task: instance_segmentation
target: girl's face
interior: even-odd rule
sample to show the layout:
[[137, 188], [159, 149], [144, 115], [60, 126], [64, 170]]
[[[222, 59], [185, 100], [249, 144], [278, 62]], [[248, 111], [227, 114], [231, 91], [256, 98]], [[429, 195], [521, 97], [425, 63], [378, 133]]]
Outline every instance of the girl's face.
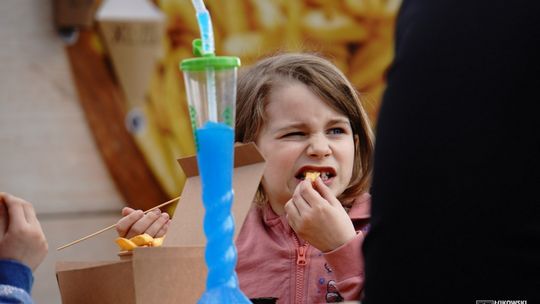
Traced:
[[266, 121], [257, 139], [257, 144], [266, 160], [266, 168], [263, 175], [262, 184], [272, 209], [279, 215], [283, 214], [283, 206], [291, 197], [296, 187], [305, 177], [305, 173], [309, 171], [320, 172], [322, 180], [333, 192], [337, 196], [345, 190], [351, 180], [354, 160], [355, 142], [349, 120], [346, 115], [336, 112], [300, 82], [294, 82], [277, 88], [270, 94], [265, 111]]

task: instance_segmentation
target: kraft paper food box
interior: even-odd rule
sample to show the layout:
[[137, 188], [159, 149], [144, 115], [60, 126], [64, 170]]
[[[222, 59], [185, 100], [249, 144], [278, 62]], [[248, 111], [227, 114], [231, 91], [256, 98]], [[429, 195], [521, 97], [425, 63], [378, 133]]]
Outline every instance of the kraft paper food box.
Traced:
[[[203, 230], [204, 209], [201, 197], [201, 182], [198, 175], [196, 158], [194, 156], [177, 160], [188, 177], [171, 222], [170, 227], [162, 247], [150, 247], [134, 249], [131, 259], [125, 260], [116, 259], [110, 261], [80, 262], [62, 261], [56, 263], [56, 274], [63, 304], [108, 303], [114, 304], [153, 303], [196, 303], [204, 291], [207, 271], [204, 259], [204, 246], [206, 241]], [[264, 160], [254, 144], [236, 145], [233, 184], [235, 198], [232, 209], [235, 220], [235, 239], [239, 231], [252, 202], [264, 169]]]

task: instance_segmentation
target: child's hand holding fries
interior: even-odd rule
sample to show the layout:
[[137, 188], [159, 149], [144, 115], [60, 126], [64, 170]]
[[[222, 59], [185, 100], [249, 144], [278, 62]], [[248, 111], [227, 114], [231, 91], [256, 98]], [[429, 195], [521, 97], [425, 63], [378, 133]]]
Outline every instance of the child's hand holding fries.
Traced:
[[144, 214], [142, 210], [135, 210], [125, 206], [122, 210], [122, 217], [116, 225], [116, 229], [119, 236], [129, 239], [135, 236], [140, 235], [145, 233], [152, 237], [157, 237], [155, 238], [163, 237], [167, 231], [170, 222], [170, 218], [168, 214], [157, 209], [146, 214]]

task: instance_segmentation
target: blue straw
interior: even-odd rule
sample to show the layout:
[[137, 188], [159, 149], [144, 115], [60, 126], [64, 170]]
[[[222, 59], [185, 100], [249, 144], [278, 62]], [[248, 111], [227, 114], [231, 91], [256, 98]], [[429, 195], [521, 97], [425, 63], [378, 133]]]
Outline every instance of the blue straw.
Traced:
[[[211, 21], [210, 15], [202, 0], [191, 0], [195, 8], [198, 23], [201, 35], [202, 47], [203, 56], [213, 56], [215, 51], [214, 42], [212, 22]], [[214, 122], [218, 122], [218, 116], [216, 95], [215, 74], [213, 67], [208, 67], [206, 70], [207, 86], [206, 86], [208, 105], [208, 120]]]

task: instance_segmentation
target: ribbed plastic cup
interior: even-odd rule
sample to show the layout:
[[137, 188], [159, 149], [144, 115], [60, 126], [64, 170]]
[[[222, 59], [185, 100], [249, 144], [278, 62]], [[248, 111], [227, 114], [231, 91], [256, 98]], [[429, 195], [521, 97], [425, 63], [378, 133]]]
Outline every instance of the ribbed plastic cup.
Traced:
[[[208, 274], [205, 291], [198, 303], [251, 303], [247, 297], [241, 292], [235, 271], [237, 256], [233, 238], [235, 229], [231, 209], [234, 197], [234, 192], [232, 186], [232, 179], [234, 154], [234, 131], [236, 92], [237, 68], [241, 65], [238, 57], [222, 57], [210, 55], [183, 60], [180, 67], [183, 72], [187, 95], [189, 111], [197, 149], [197, 161], [202, 184], [202, 198], [205, 210], [205, 214], [203, 226], [207, 241], [205, 252], [205, 259], [208, 270]], [[197, 40], [194, 44], [196, 49]]]

